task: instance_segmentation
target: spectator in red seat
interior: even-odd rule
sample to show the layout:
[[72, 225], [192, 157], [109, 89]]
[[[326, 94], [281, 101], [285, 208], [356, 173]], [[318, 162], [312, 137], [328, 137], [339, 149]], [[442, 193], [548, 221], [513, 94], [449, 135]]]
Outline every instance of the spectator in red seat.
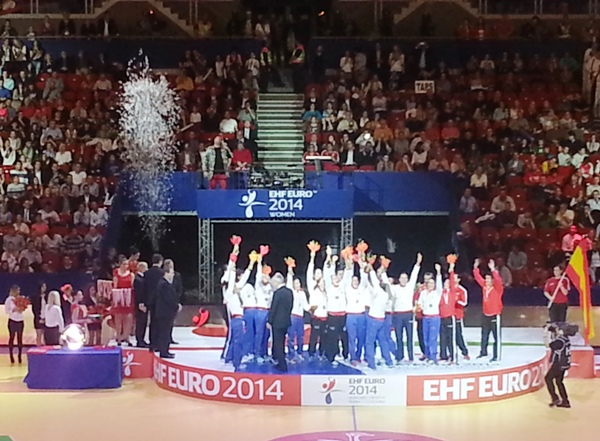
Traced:
[[571, 163], [573, 167], [577, 168], [576, 169], [580, 168], [588, 156], [585, 147], [581, 147], [572, 157]]
[[73, 260], [71, 256], [65, 255], [62, 260], [62, 264], [61, 267], [59, 271], [62, 273], [75, 273], [77, 270], [73, 263]]
[[390, 172], [394, 171], [394, 165], [392, 161], [390, 159], [388, 154], [386, 154], [382, 156], [382, 157], [378, 162], [377, 164], [376, 171], [381, 172]]
[[35, 216], [35, 222], [31, 226], [30, 231], [32, 237], [42, 237], [48, 233], [49, 229], [48, 223], [42, 220], [42, 214], [38, 212]]
[[546, 211], [544, 211], [538, 214], [535, 221], [538, 228], [541, 229], [546, 229], [557, 228], [558, 225], [556, 219], [556, 205], [549, 205]]
[[339, 121], [337, 127], [337, 131], [340, 133], [347, 133], [351, 134], [357, 131], [358, 127], [357, 123], [354, 120], [351, 112], [344, 113], [344, 118]]
[[24, 258], [28, 261], [31, 266], [39, 269], [39, 268], [42, 263], [42, 256], [40, 252], [36, 248], [34, 240], [29, 240], [26, 245], [26, 249], [22, 250], [19, 255], [19, 262]]
[[592, 248], [588, 253], [588, 259], [590, 266], [590, 275], [592, 282], [597, 283], [600, 281], [600, 248], [598, 240], [594, 240], [592, 244]]
[[576, 211], [575, 220], [575, 225], [582, 229], [587, 229], [596, 228], [596, 222], [593, 216], [592, 216], [590, 207], [585, 203], [586, 201], [584, 200], [583, 208]]
[[48, 201], [43, 207], [40, 213], [42, 221], [49, 223], [51, 225], [55, 223], [60, 223], [60, 218], [56, 211], [54, 210], [52, 202]]
[[576, 244], [581, 241], [582, 237], [577, 231], [577, 226], [571, 226], [570, 231], [563, 236], [561, 243], [561, 248], [564, 253], [569, 257], [575, 248]]
[[510, 176], [522, 176], [524, 172], [524, 164], [519, 157], [519, 154], [515, 152], [512, 157], [510, 161], [508, 161], [507, 168], [507, 174]]
[[340, 158], [340, 165], [345, 166], [357, 166], [357, 153], [355, 149], [354, 143], [351, 141], [346, 141], [345, 147], [341, 153]]
[[423, 142], [419, 142], [416, 146], [413, 152], [411, 160], [411, 165], [414, 170], [426, 170], [427, 166], [428, 152], [425, 150]]
[[238, 124], [235, 119], [231, 117], [231, 113], [228, 111], [226, 111], [222, 120], [219, 125], [219, 131], [225, 134], [232, 134], [238, 131]]
[[386, 120], [382, 119], [379, 124], [379, 125], [374, 131], [373, 135], [373, 139], [377, 142], [381, 141], [388, 142], [392, 141], [394, 136], [393, 131], [389, 127]]
[[584, 188], [581, 184], [581, 177], [577, 174], [573, 174], [570, 179], [570, 183], [564, 188], [563, 193], [566, 197], [571, 198], [577, 197], [580, 192], [583, 192]]
[[65, 236], [62, 241], [61, 248], [63, 253], [69, 255], [73, 256], [77, 255], [83, 251], [85, 244], [82, 237], [78, 232], [77, 229], [73, 228], [68, 235]]
[[526, 268], [528, 259], [526, 254], [522, 251], [515, 245], [513, 245], [510, 252], [508, 256], [507, 265], [511, 270], [522, 270]]
[[19, 262], [15, 268], [15, 273], [30, 273], [34, 272], [34, 271], [29, 262], [27, 258], [23, 258], [19, 259]]
[[53, 72], [50, 78], [46, 79], [44, 90], [42, 94], [42, 98], [51, 102], [56, 100], [60, 98], [64, 89], [64, 84], [62, 80], [59, 76], [57, 72]]
[[517, 222], [517, 226], [520, 228], [527, 229], [535, 229], [535, 225], [533, 220], [531, 211], [526, 211], [518, 216]]
[[563, 203], [559, 205], [559, 209], [557, 213], [556, 218], [559, 228], [564, 228], [571, 227], [574, 221], [575, 215], [574, 211], [568, 208], [568, 203]]
[[475, 171], [470, 180], [470, 186], [472, 189], [474, 196], [479, 200], [483, 200], [487, 199], [488, 178], [481, 166], [478, 166]]
[[459, 138], [460, 136], [460, 132], [459, 128], [455, 125], [453, 120], [451, 118], [442, 129], [441, 134], [441, 138], [446, 141], [449, 140], [454, 140]]
[[517, 224], [517, 216], [516, 212], [512, 208], [510, 202], [506, 201], [503, 210], [496, 214], [495, 220], [497, 224], [501, 227], [508, 228], [515, 227]]
[[410, 157], [408, 153], [404, 153], [398, 161], [396, 162], [394, 170], [397, 172], [412, 172], [413, 168], [411, 162]]
[[108, 214], [106, 208], [100, 207], [97, 201], [93, 201], [90, 203], [89, 216], [89, 225], [96, 227], [105, 227], [108, 222]]
[[372, 143], [369, 140], [364, 146], [360, 148], [357, 159], [357, 163], [359, 167], [371, 167], [375, 168], [377, 161], [376, 156], [375, 156]]
[[429, 163], [428, 170], [431, 171], [450, 171], [450, 166], [447, 160], [443, 151], [438, 151], [438, 152]]
[[490, 208], [493, 213], [498, 213], [506, 209], [506, 204], [508, 204], [511, 211], [516, 211], [516, 206], [513, 198], [507, 194], [506, 189], [502, 189], [498, 195], [493, 199], [491, 204], [491, 208]]
[[237, 171], [243, 171], [247, 170], [251, 167], [253, 160], [251, 152], [245, 148], [244, 144], [241, 142], [237, 144], [237, 149], [233, 151], [232, 161], [231, 161], [233, 169]]
[[512, 286], [513, 282], [513, 278], [512, 274], [510, 270], [506, 265], [503, 258], [500, 257], [496, 260], [497, 264], [497, 269], [503, 284], [506, 288]]
[[330, 158], [331, 158], [331, 163], [335, 165], [338, 165], [340, 161], [340, 156], [338, 152], [334, 150], [334, 146], [330, 143], [325, 144], [325, 149], [321, 152], [321, 156], [326, 156]]
[[90, 223], [90, 215], [85, 204], [80, 203], [77, 210], [73, 216], [73, 225], [76, 227], [89, 227]]
[[459, 202], [459, 211], [463, 214], [476, 214], [479, 210], [477, 201], [472, 194], [472, 190], [470, 188], [466, 188]]
[[594, 219], [595, 219], [596, 223], [600, 222], [600, 191], [595, 190], [592, 194], [592, 198], [588, 199], [587, 204], [590, 208], [591, 214]]
[[223, 141], [221, 136], [215, 137], [213, 145], [208, 148], [206, 153], [205, 160], [202, 165], [204, 175], [209, 181], [209, 189], [215, 189], [219, 185], [221, 189], [227, 189], [227, 184], [228, 170], [230, 170], [232, 154], [228, 147]]
[[30, 232], [29, 226], [25, 223], [24, 224], [22, 215], [18, 214], [19, 215], [16, 215], [15, 223], [13, 225], [14, 228], [16, 233], [19, 234], [23, 235], [25, 237], [29, 236]]

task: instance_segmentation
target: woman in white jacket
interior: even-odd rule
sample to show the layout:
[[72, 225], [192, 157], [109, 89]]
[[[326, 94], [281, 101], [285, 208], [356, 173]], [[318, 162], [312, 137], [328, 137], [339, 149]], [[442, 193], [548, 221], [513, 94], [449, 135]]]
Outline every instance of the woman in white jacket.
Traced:
[[48, 296], [43, 318], [45, 323], [44, 339], [47, 346], [59, 345], [60, 334], [64, 329], [65, 325], [62, 310], [60, 304], [60, 294], [56, 291], [51, 291]]
[[325, 284], [322, 275], [322, 270], [314, 268], [314, 263], [316, 252], [311, 250], [309, 263], [307, 269], [306, 282], [309, 295], [309, 310], [311, 313], [311, 329], [308, 352], [310, 357], [315, 356], [318, 343], [318, 354], [321, 358], [324, 354], [325, 346], [325, 335], [327, 316]]

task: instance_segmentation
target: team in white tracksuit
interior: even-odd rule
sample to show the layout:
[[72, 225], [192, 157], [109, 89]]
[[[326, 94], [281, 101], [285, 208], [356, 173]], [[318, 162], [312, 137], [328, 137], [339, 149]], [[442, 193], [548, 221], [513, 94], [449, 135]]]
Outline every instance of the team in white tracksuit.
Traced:
[[292, 267], [288, 267], [287, 282], [287, 286], [293, 293], [294, 297], [292, 311], [291, 324], [288, 330], [288, 357], [292, 358], [296, 356], [301, 360], [303, 355], [304, 335], [304, 313], [310, 311], [310, 306], [308, 302], [306, 294], [300, 283], [299, 279], [295, 278]]
[[[365, 357], [369, 368], [376, 369], [375, 360], [375, 345], [378, 344], [383, 358], [388, 367], [393, 366], [389, 348], [389, 339], [384, 333], [384, 324], [386, 311], [392, 299], [390, 284], [382, 282], [382, 278], [378, 275], [372, 267], [372, 265], [368, 265], [366, 269], [369, 275], [372, 293], [369, 311], [367, 317], [366, 337], [365, 348]], [[385, 273], [381, 270], [381, 274]]]
[[267, 328], [268, 315], [273, 295], [273, 288], [270, 282], [270, 274], [266, 267], [262, 263], [262, 259], [258, 258], [257, 271], [254, 288], [256, 301], [256, 308], [254, 320], [254, 343], [253, 348], [254, 354], [259, 361], [264, 360], [267, 354], [267, 349], [269, 337], [269, 332]]
[[[412, 362], [414, 359], [413, 336], [414, 322], [414, 295], [419, 273], [421, 268], [422, 256], [419, 252], [417, 256], [417, 260], [411, 272], [410, 277], [405, 273], [401, 273], [397, 284], [391, 284], [392, 293], [394, 298], [393, 303], [393, 316], [392, 320], [395, 331], [396, 343], [396, 359], [401, 362], [404, 358], [404, 340], [406, 343], [406, 349], [408, 360]], [[405, 334], [406, 340], [403, 339]]]
[[[327, 259], [323, 271], [323, 276], [325, 283], [326, 304], [327, 312], [326, 333], [325, 338], [326, 342], [325, 347], [325, 354], [329, 362], [334, 362], [339, 352], [339, 342], [344, 340], [344, 335], [346, 323], [346, 298], [341, 279], [336, 272], [336, 268], [337, 256], [331, 256], [331, 250], [328, 246], [327, 251]], [[347, 359], [347, 345], [343, 345], [343, 357]]]
[[323, 279], [322, 270], [318, 269], [315, 270], [315, 253], [311, 252], [310, 259], [307, 268], [306, 281], [306, 285], [309, 296], [309, 309], [311, 313], [311, 330], [309, 344], [309, 356], [313, 357], [316, 355], [323, 356], [325, 349], [325, 335], [327, 316], [327, 303], [325, 291], [325, 283]]
[[348, 345], [349, 355], [352, 363], [356, 365], [363, 357], [366, 335], [366, 310], [370, 303], [370, 291], [368, 275], [361, 269], [360, 275], [360, 279], [354, 275], [354, 265], [351, 259], [347, 259], [342, 282], [346, 299], [346, 326], [348, 338]]

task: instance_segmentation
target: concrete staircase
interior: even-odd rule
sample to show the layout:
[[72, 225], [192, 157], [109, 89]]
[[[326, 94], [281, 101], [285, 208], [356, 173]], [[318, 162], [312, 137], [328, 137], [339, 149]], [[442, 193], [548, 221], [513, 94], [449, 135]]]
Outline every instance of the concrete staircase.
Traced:
[[273, 172], [281, 171], [300, 176], [303, 169], [302, 160], [304, 145], [304, 136], [302, 122], [303, 95], [290, 93], [264, 93], [259, 96], [257, 115], [258, 129], [258, 144], [261, 148], [260, 158], [265, 170]]

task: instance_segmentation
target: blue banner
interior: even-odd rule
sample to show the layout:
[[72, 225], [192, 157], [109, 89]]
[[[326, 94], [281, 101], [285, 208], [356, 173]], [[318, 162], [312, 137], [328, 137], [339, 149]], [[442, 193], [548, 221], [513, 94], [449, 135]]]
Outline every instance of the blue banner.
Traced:
[[354, 212], [353, 207], [353, 192], [346, 190], [279, 189], [281, 190], [201, 190], [197, 191], [197, 210], [199, 218], [210, 219], [283, 219], [332, 219], [351, 218]]

